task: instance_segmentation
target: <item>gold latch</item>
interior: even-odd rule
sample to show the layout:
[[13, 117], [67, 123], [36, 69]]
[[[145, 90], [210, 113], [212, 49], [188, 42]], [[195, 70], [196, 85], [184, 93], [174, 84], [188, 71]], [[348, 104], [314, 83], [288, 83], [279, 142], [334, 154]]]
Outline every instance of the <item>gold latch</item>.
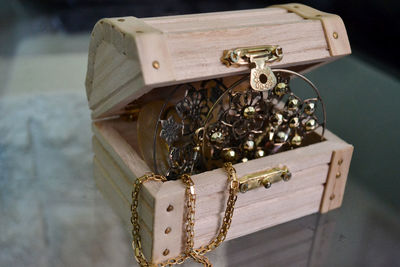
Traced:
[[276, 83], [276, 78], [271, 69], [267, 64], [276, 61], [280, 61], [283, 56], [283, 52], [281, 47], [277, 45], [264, 45], [266, 46], [245, 47], [228, 50], [224, 50], [221, 60], [227, 67], [232, 66], [236, 66], [247, 65], [253, 63], [255, 64], [255, 67], [251, 69], [251, 73], [250, 84], [253, 89], [259, 91], [266, 91], [271, 89], [275, 87]]
[[266, 188], [270, 188], [272, 184], [282, 181], [286, 181], [290, 180], [291, 176], [290, 172], [286, 166], [282, 167], [277, 167], [263, 171], [258, 172], [244, 176], [239, 179], [239, 188], [240, 192], [244, 193], [250, 190], [263, 186]]

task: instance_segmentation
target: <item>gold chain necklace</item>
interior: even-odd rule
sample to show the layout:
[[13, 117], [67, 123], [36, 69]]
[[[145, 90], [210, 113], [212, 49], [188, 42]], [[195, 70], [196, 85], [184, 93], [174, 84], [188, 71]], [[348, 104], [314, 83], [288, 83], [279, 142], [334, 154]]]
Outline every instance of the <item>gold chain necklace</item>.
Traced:
[[189, 174], [185, 174], [180, 177], [185, 186], [186, 204], [186, 217], [185, 227], [186, 235], [186, 244], [185, 251], [179, 255], [157, 264], [148, 262], [143, 253], [141, 243], [141, 238], [139, 232], [140, 227], [139, 222], [139, 216], [137, 211], [138, 203], [138, 198], [141, 187], [144, 183], [151, 180], [164, 182], [167, 181], [166, 176], [158, 175], [152, 173], [144, 175], [136, 179], [135, 183], [133, 185], [132, 195], [131, 214], [132, 232], [133, 240], [132, 245], [135, 255], [135, 257], [140, 266], [146, 267], [157, 266], [169, 266], [177, 264], [182, 264], [186, 259], [190, 258], [206, 266], [213, 266], [209, 260], [204, 254], [216, 248], [224, 241], [231, 224], [235, 203], [237, 199], [237, 193], [239, 189], [239, 183], [237, 178], [236, 171], [230, 162], [224, 164], [224, 168], [228, 175], [229, 189], [229, 196], [227, 201], [227, 205], [222, 223], [217, 235], [210, 243], [194, 250], [194, 228], [195, 208], [196, 196], [194, 190], [194, 183]]

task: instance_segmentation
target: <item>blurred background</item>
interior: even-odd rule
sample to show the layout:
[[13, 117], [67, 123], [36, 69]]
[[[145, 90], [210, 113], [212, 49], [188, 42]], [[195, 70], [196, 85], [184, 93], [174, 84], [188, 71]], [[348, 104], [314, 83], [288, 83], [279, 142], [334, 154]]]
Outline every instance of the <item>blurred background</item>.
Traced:
[[[96, 189], [92, 179], [90, 115], [86, 99], [84, 85], [90, 31], [98, 19], [105, 17], [127, 16], [146, 17], [259, 8], [292, 1], [248, 1], [242, 0], [220, 1], [196, 1], [166, 0], [162, 1], [92, 0], [0, 0], [0, 266], [132, 266], [134, 262], [127, 233]], [[343, 207], [324, 216], [314, 215], [224, 244], [220, 250], [211, 255], [217, 266], [241, 266], [241, 259], [251, 256], [247, 266], [400, 266], [398, 255], [400, 248], [400, 173], [397, 168], [400, 163], [400, 116], [399, 112], [400, 92], [400, 56], [397, 39], [400, 35], [400, 2], [392, 0], [364, 1], [315, 0], [311, 1], [297, 1], [327, 12], [338, 14], [344, 19], [354, 54], [307, 74], [319, 87], [327, 106], [328, 128], [355, 146]], [[239, 257], [243, 241], [250, 245], [253, 252], [246, 252], [246, 257]], [[265, 240], [272, 240], [288, 250], [268, 247]], [[232, 261], [233, 254], [238, 256]]]

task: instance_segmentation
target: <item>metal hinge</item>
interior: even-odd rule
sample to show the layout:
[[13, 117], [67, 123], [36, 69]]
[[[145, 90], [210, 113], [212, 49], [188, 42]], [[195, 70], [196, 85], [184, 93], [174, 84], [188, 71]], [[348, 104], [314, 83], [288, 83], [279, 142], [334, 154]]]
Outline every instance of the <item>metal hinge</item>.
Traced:
[[244, 193], [248, 191], [262, 186], [266, 188], [270, 188], [272, 184], [282, 181], [289, 181], [291, 177], [291, 173], [286, 166], [282, 167], [277, 167], [244, 176], [239, 179], [239, 188], [240, 192]]
[[281, 47], [277, 45], [264, 45], [266, 46], [245, 47], [237, 48], [229, 50], [225, 50], [221, 59], [222, 63], [229, 67], [234, 66], [238, 67], [242, 65], [248, 65], [254, 63], [255, 67], [251, 69], [251, 73], [250, 84], [253, 89], [259, 91], [266, 91], [271, 89], [275, 87], [276, 83], [276, 78], [272, 71], [266, 64], [281, 60], [283, 56], [283, 52]]

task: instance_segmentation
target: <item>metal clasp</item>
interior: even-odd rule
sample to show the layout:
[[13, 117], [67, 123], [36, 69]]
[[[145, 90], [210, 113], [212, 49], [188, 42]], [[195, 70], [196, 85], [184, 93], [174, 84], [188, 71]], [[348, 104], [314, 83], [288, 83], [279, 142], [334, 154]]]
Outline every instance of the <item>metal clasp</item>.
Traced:
[[250, 190], [263, 186], [268, 189], [274, 183], [282, 181], [289, 181], [291, 177], [291, 173], [286, 166], [282, 167], [277, 167], [244, 176], [239, 179], [239, 188], [240, 192], [244, 193]]
[[227, 67], [234, 66], [238, 67], [242, 65], [247, 65], [253, 63], [255, 64], [255, 67], [251, 69], [251, 73], [250, 84], [253, 89], [259, 91], [266, 91], [271, 89], [275, 87], [276, 83], [276, 78], [272, 71], [268, 66], [267, 63], [270, 63], [281, 60], [283, 56], [283, 52], [281, 47], [277, 45], [264, 45], [266, 46], [245, 47], [237, 48], [229, 50], [225, 50], [221, 59], [221, 62], [225, 64]]

